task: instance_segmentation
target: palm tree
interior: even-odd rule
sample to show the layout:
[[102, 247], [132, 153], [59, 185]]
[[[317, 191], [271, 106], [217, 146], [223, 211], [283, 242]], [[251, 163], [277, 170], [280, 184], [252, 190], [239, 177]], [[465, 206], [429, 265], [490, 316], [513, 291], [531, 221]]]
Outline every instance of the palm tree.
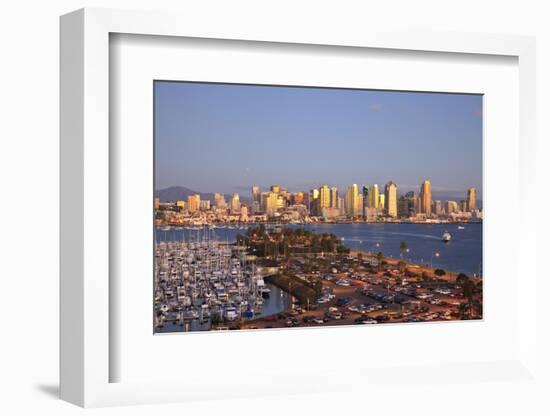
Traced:
[[382, 262], [384, 259], [384, 254], [380, 251], [379, 251], [376, 256], [376, 257], [378, 261], [378, 266], [379, 270], [380, 270], [382, 266]]

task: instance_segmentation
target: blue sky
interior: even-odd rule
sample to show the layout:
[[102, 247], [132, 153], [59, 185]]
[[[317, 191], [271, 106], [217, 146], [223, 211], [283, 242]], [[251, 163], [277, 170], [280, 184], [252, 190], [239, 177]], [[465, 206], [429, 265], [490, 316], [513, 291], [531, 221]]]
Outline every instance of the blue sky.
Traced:
[[286, 186], [290, 191], [307, 190], [325, 183], [342, 189], [353, 182], [359, 185], [377, 183], [381, 186], [391, 180], [398, 184], [399, 191], [417, 190], [424, 179], [430, 178], [435, 195], [464, 195], [467, 188], [474, 185], [482, 193], [482, 96], [478, 95], [380, 91], [176, 82], [156, 82], [155, 87], [155, 189], [178, 185], [202, 192], [248, 193], [253, 183], [266, 189], [271, 183]]

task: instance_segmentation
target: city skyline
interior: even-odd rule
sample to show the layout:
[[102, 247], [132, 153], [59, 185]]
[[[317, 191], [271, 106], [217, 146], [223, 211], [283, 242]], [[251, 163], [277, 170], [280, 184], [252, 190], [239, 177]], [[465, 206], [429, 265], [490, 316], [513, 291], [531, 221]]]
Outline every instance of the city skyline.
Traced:
[[253, 184], [265, 188], [274, 183], [284, 183], [289, 192], [304, 191], [327, 184], [343, 190], [352, 183], [360, 185], [377, 183], [382, 193], [386, 183], [393, 181], [401, 194], [410, 190], [418, 192], [420, 184], [427, 178], [431, 178], [433, 198], [459, 197], [470, 187], [476, 188], [478, 199], [482, 199], [481, 150], [481, 95], [391, 92], [379, 91], [255, 86], [218, 84], [155, 82], [155, 186], [157, 190], [172, 186], [182, 186], [204, 193], [218, 192], [248, 194]]

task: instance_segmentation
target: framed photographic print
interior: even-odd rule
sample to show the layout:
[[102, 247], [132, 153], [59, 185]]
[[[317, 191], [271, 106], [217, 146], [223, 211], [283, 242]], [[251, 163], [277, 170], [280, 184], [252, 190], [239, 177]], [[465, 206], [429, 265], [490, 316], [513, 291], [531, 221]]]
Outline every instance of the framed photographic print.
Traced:
[[[529, 319], [537, 308], [532, 289], [538, 277], [534, 261], [524, 261], [533, 254], [534, 217], [524, 214], [533, 192], [534, 42], [531, 38], [469, 34], [366, 31], [337, 33], [245, 23], [237, 34], [229, 23], [204, 27], [190, 16], [88, 9], [61, 17], [61, 397], [82, 407], [266, 395], [369, 391], [381, 397], [393, 389], [410, 398], [416, 388], [436, 384], [443, 396], [449, 379], [467, 385], [503, 382], [535, 386], [536, 321]], [[522, 220], [510, 223], [510, 211]]]
[[[337, 88], [154, 81], [155, 130], [155, 196], [154, 333], [165, 333], [236, 329], [258, 329], [363, 324], [447, 321], [482, 318], [482, 95], [470, 94], [382, 91]], [[373, 178], [369, 182], [354, 180], [355, 176]]]

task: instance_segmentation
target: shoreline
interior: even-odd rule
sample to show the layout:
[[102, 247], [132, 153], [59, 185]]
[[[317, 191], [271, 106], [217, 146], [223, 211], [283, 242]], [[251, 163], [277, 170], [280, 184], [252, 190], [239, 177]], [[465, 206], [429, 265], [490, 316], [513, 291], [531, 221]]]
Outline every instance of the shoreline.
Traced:
[[483, 221], [464, 221], [442, 222], [425, 222], [395, 221], [357, 222], [346, 222], [342, 221], [340, 222], [313, 222], [301, 223], [279, 222], [218, 222], [199, 225], [185, 224], [155, 224], [155, 228], [170, 227], [181, 227], [204, 228], [221, 225], [225, 227], [228, 226], [232, 226], [237, 224], [242, 225], [249, 225], [254, 226], [263, 225], [292, 226], [304, 226], [327, 225], [372, 225], [385, 224], [408, 225], [483, 225]]

